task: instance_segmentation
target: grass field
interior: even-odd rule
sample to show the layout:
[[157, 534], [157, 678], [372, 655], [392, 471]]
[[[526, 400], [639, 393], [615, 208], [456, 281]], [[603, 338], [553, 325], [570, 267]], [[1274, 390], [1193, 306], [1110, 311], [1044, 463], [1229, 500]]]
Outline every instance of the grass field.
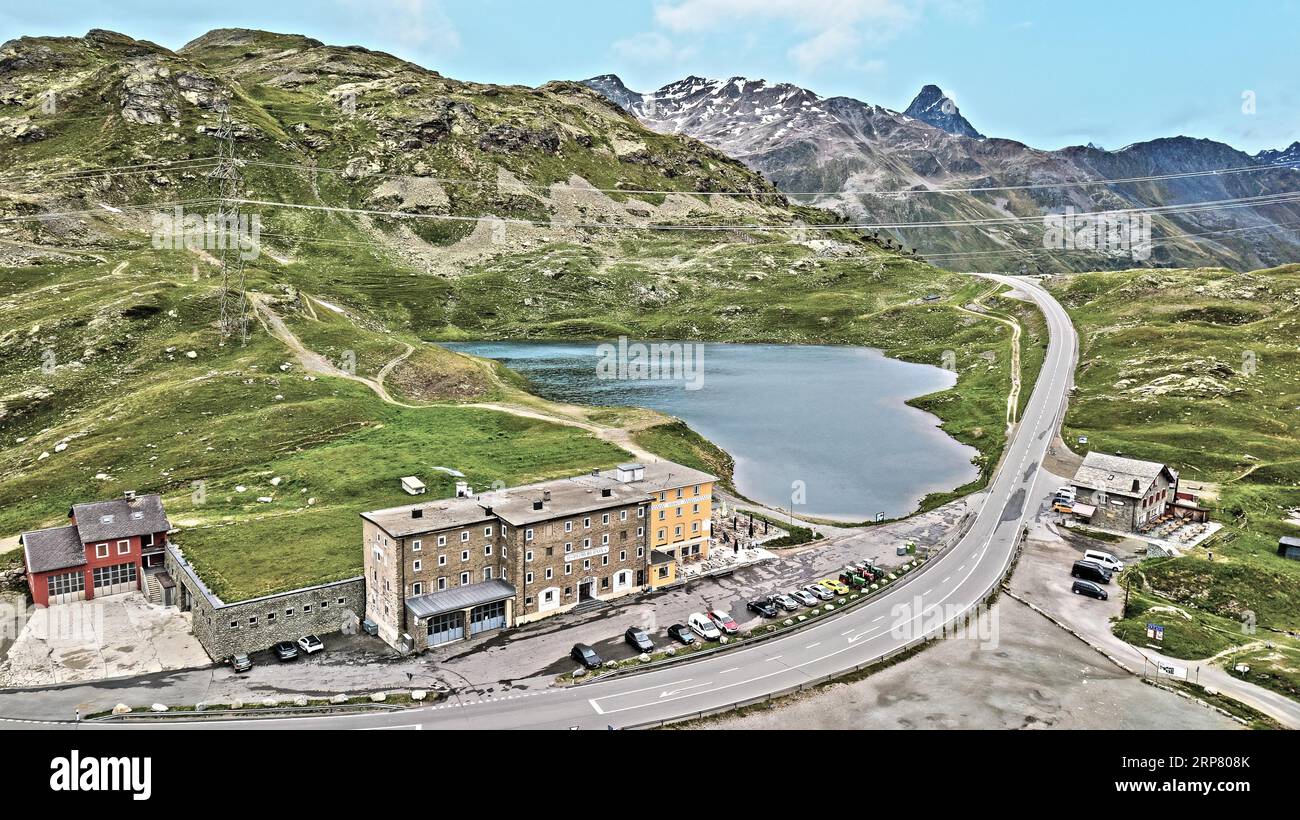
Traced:
[[[1276, 556], [1277, 537], [1300, 534], [1300, 526], [1287, 521], [1300, 506], [1300, 326], [1300, 265], [1245, 273], [1214, 269], [1138, 271], [1080, 274], [1056, 280], [1051, 287], [1070, 313], [1080, 335], [1079, 396], [1071, 402], [1064, 429], [1067, 441], [1087, 434], [1092, 449], [1169, 463], [1188, 481], [1208, 482], [1216, 492], [1203, 500], [1227, 529], [1205, 546], [1177, 559], [1143, 563], [1144, 592], [1154, 604], [1182, 607], [1200, 624], [1183, 652], [1225, 649], [1241, 632], [1241, 620], [1253, 618], [1261, 630], [1300, 630], [1300, 564]], [[1136, 625], [1121, 625], [1123, 637], [1132, 638]]]

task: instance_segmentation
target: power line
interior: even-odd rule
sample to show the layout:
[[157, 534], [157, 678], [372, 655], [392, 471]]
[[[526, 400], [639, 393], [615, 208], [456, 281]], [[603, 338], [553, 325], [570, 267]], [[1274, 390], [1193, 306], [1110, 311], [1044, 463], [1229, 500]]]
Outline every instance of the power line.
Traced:
[[216, 200], [209, 198], [198, 198], [158, 203], [140, 204], [134, 205], [128, 204], [112, 206], [105, 205], [95, 208], [81, 210], [57, 212], [45, 212], [37, 214], [0, 217], [0, 223], [9, 223], [52, 220], [50, 219], [89, 215], [102, 215], [109, 213], [128, 211], [153, 210], [183, 206], [210, 204]]
[[[558, 182], [549, 185], [519, 181], [508, 186], [542, 190], [564, 188], [577, 191], [639, 195], [662, 195], [674, 193], [699, 196], [820, 196], [824, 195], [859, 196], [903, 196], [933, 194], [947, 194], [1101, 186], [1165, 180], [1237, 174], [1282, 169], [1293, 169], [1300, 164], [1299, 160], [1275, 164], [1242, 166], [1232, 168], [1119, 178], [1108, 178], [1051, 183], [1036, 183], [1019, 185], [889, 190], [860, 189], [805, 191], [736, 191], [681, 191], [658, 189], [601, 188], [593, 186], [576, 186]], [[463, 185], [473, 187], [500, 187], [498, 183], [471, 179], [439, 177], [391, 172], [379, 172], [367, 175], [372, 177], [417, 179], [448, 185]], [[320, 167], [294, 163], [279, 163], [249, 159], [249, 164], [344, 175], [348, 169]]]
[[[398, 211], [296, 203], [271, 200], [235, 199], [235, 204], [394, 218], [456, 222], [489, 222], [526, 227], [564, 228], [602, 230], [693, 231], [713, 232], [734, 231], [764, 231], [793, 230], [827, 232], [832, 231], [1001, 226], [1031, 222], [1042, 223], [1043, 215], [900, 223], [766, 224], [652, 224], [639, 225], [622, 223], [543, 221], [509, 217], [413, 213]], [[1166, 205], [1074, 213], [1075, 218], [1122, 215], [1196, 213], [1275, 204], [1286, 204], [1300, 200], [1300, 192], [1291, 192], [1217, 200], [1181, 205]]]
[[192, 166], [200, 166], [218, 162], [219, 157], [199, 157], [195, 158], [130, 164], [114, 166], [92, 167], [45, 173], [29, 171], [11, 171], [0, 173], [0, 178], [38, 176], [42, 181], [80, 177], [89, 177], [113, 175], [130, 171], [148, 173], [172, 169], [185, 170]]

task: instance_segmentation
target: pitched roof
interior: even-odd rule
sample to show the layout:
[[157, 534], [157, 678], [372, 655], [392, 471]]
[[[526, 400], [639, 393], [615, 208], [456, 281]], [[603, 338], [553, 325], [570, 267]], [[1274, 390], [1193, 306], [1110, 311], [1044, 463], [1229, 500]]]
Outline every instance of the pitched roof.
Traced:
[[84, 544], [169, 531], [172, 527], [165, 514], [160, 497], [154, 493], [129, 499], [124, 497], [111, 500], [74, 505], [71, 512]]
[[26, 562], [29, 572], [37, 573], [78, 566], [86, 565], [85, 550], [75, 526], [64, 526], [22, 533], [21, 540], [24, 548]]
[[[1072, 482], [1075, 486], [1104, 491], [1110, 494], [1128, 497], [1141, 497], [1157, 477], [1164, 473], [1171, 483], [1177, 476], [1164, 464], [1097, 452], [1089, 452], [1085, 457]], [[1137, 490], [1133, 489], [1136, 481]]]

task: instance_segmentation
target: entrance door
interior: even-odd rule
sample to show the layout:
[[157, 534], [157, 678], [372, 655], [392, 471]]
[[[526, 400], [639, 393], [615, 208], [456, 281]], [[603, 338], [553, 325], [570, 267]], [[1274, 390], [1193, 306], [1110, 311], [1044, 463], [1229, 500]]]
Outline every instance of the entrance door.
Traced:
[[432, 647], [444, 643], [460, 640], [464, 637], [463, 618], [463, 613], [458, 610], [453, 612], [437, 615], [428, 621], [428, 645]]
[[470, 630], [472, 636], [485, 632], [503, 628], [506, 624], [505, 609], [505, 601], [498, 602], [482, 605], [471, 610], [471, 619]]
[[596, 589], [595, 586], [595, 579], [585, 579], [579, 583], [579, 603], [595, 598]]
[[47, 576], [48, 601], [49, 605], [61, 604], [84, 599], [85, 580], [84, 572], [78, 571], [76, 572]]
[[136, 566], [133, 562], [104, 567], [98, 567], [93, 570], [93, 585], [95, 597], [122, 594], [134, 591], [138, 588]]

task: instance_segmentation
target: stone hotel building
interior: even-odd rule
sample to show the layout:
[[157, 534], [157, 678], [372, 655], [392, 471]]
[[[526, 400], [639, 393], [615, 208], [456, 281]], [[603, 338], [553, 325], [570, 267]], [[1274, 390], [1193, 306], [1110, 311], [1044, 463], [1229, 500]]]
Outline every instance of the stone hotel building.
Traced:
[[366, 592], [366, 618], [377, 625], [380, 638], [403, 651], [416, 651], [607, 601], [651, 586], [651, 544], [666, 546], [676, 556], [654, 547], [675, 573], [677, 561], [707, 554], [712, 476], [669, 461], [652, 465], [624, 464], [613, 470], [510, 488], [476, 496], [469, 495], [362, 513]]

